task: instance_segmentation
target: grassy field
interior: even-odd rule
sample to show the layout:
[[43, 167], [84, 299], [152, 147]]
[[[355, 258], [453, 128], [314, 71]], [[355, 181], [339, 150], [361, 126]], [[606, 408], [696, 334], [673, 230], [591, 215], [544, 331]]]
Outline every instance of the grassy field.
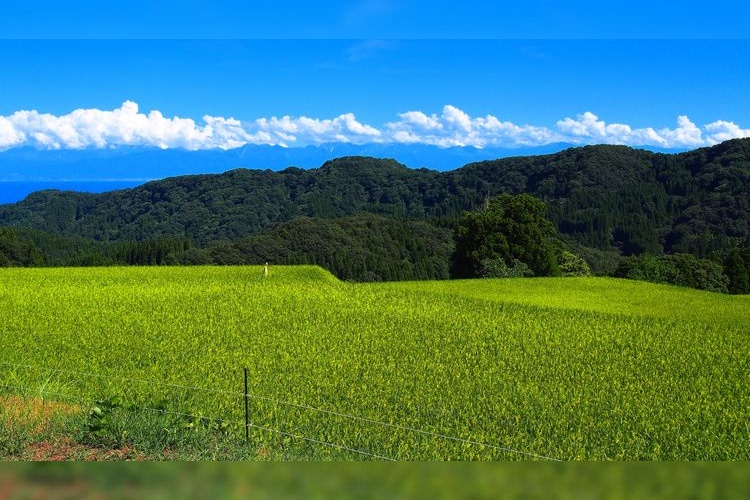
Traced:
[[368, 459], [501, 459], [750, 460], [750, 297], [721, 295], [638, 282], [596, 278], [528, 279], [366, 284], [343, 283], [315, 267], [274, 267], [264, 281], [261, 267], [150, 268], [0, 269], [0, 342], [0, 378], [6, 395], [77, 404], [85, 414], [81, 424], [92, 433], [137, 447], [143, 445], [121, 420], [97, 420], [90, 411], [96, 401], [105, 414], [128, 411], [137, 421], [160, 417], [150, 438], [169, 444], [168, 436], [206, 430], [244, 447], [243, 367], [249, 368], [250, 456], [260, 458]]

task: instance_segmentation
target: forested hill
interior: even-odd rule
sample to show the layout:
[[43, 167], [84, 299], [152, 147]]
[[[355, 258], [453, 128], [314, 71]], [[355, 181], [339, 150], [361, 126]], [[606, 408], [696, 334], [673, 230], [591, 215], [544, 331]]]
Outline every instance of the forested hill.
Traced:
[[552, 155], [516, 157], [470, 164], [449, 172], [409, 169], [395, 161], [351, 156], [329, 161], [318, 169], [234, 170], [223, 174], [176, 177], [148, 183], [137, 188], [94, 195], [70, 192], [40, 191], [15, 204], [0, 206], [0, 225], [41, 230], [61, 235], [112, 241], [145, 240], [160, 237], [181, 237], [198, 246], [251, 236], [299, 217], [331, 219], [365, 213], [402, 220], [424, 221], [442, 228], [452, 228], [460, 212], [478, 207], [488, 198], [503, 193], [527, 192], [544, 200], [561, 233], [582, 246], [606, 250], [617, 249], [623, 254], [688, 252], [701, 256], [736, 246], [747, 246], [750, 239], [750, 139], [741, 139], [681, 154], [661, 154], [619, 146], [592, 146], [573, 148]]

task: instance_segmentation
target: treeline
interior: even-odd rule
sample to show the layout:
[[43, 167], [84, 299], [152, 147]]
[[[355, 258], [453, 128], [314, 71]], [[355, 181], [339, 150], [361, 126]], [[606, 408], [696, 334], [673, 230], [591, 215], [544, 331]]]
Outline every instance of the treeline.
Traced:
[[450, 278], [449, 269], [454, 246], [451, 231], [437, 228], [425, 222], [393, 219], [367, 214], [333, 219], [315, 219], [307, 217], [296, 218], [262, 234], [233, 241], [212, 245], [203, 252], [209, 256], [208, 262], [220, 264], [259, 264], [265, 262], [292, 264], [316, 264], [327, 269], [340, 279], [358, 281], [422, 280]]
[[714, 252], [750, 245], [750, 139], [740, 139], [678, 155], [652, 153], [623, 146], [587, 146], [542, 156], [517, 157], [471, 164], [450, 172], [408, 169], [395, 161], [356, 157], [339, 158], [310, 171], [291, 167], [280, 172], [239, 169], [218, 175], [183, 176], [149, 183], [133, 189], [95, 195], [54, 191], [36, 192], [17, 204], [0, 206], [0, 225], [37, 229], [61, 235], [90, 238], [99, 241], [137, 241], [162, 237], [185, 237], [201, 248], [217, 241], [250, 237], [296, 217], [335, 218], [367, 213], [398, 219], [421, 220], [453, 230], [462, 212], [480, 207], [487, 199], [505, 193], [528, 193], [546, 202], [549, 217], [563, 236], [582, 246], [625, 255], [687, 253], [703, 258]]
[[[463, 214], [456, 229], [452, 276], [459, 277], [587, 276], [591, 274], [589, 263], [562, 240], [554, 225], [545, 216], [546, 208], [544, 202], [525, 193], [517, 195], [505, 194], [488, 201], [481, 209]], [[657, 256], [647, 253], [636, 256], [618, 257], [618, 265], [612, 275], [625, 278], [677, 285], [716, 292], [750, 293], [750, 248], [733, 250], [723, 257], [718, 251], [711, 254], [711, 259], [702, 259], [689, 254], [671, 254]]]
[[[501, 194], [527, 193], [544, 202], [545, 217], [551, 222], [562, 245], [555, 254], [570, 269], [580, 268], [580, 258], [594, 274], [623, 276], [747, 294], [748, 249], [750, 245], [750, 139], [740, 139], [682, 154], [666, 155], [620, 146], [586, 146], [550, 155], [509, 158], [471, 164], [451, 172], [409, 169], [392, 160], [357, 157], [335, 159], [314, 170], [291, 168], [279, 172], [238, 169], [218, 175], [183, 176], [149, 183], [137, 188], [100, 194], [48, 191], [34, 193], [21, 202], [0, 208], [0, 265], [116, 265], [306, 263], [322, 265], [341, 278], [362, 281], [406, 279], [442, 279], [463, 274], [457, 271], [454, 239], [464, 212], [477, 210]], [[524, 275], [525, 269], [512, 263], [483, 259], [472, 264], [472, 271], [485, 275]]]
[[179, 256], [193, 247], [192, 243], [185, 238], [158, 238], [150, 240], [109, 243], [98, 242], [80, 238], [63, 237], [37, 230], [10, 228], [0, 228], [0, 267], [49, 267], [72, 266], [148, 265], [175, 265], [180, 263]]
[[0, 267], [147, 265], [234, 265], [271, 263], [276, 264], [314, 264], [326, 268], [342, 280], [371, 281], [448, 279], [453, 246], [452, 233], [421, 221], [394, 220], [368, 214], [335, 219], [315, 219], [300, 217], [255, 236], [230, 241], [216, 242], [204, 247], [197, 247], [189, 239], [163, 237], [144, 241], [102, 242], [57, 236], [35, 230], [0, 228]]
[[750, 294], [750, 248], [735, 249], [724, 255], [717, 253], [706, 259], [701, 259], [689, 254], [674, 254], [657, 256], [649, 254], [633, 256], [623, 260], [613, 276], [659, 283], [665, 283], [705, 290], [735, 294]]
[[[549, 232], [537, 241], [547, 241], [545, 248], [523, 250], [527, 255], [509, 252], [504, 260], [495, 255], [475, 253], [476, 263], [466, 263], [466, 234], [436, 227], [422, 221], [395, 220], [369, 214], [359, 215], [335, 219], [296, 218], [255, 236], [198, 247], [186, 238], [158, 238], [150, 240], [106, 243], [77, 238], [62, 237], [36, 230], [0, 228], [0, 267], [148, 265], [209, 265], [282, 264], [314, 264], [326, 268], [340, 279], [358, 281], [426, 280], [465, 277], [500, 277], [589, 275], [591, 254], [579, 254], [580, 247], [570, 247]], [[750, 247], [733, 250], [723, 255], [717, 252], [706, 260], [689, 254], [622, 256], [615, 258], [615, 265], [611, 272], [597, 274], [671, 284], [718, 292], [741, 294], [750, 293]], [[534, 264], [534, 259], [547, 262], [542, 268]], [[529, 258], [528, 250], [533, 251], [539, 258]]]

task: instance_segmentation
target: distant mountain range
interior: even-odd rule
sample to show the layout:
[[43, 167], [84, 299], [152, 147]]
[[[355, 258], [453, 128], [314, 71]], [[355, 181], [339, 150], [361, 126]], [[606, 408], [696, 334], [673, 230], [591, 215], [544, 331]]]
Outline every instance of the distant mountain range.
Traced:
[[512, 149], [461, 147], [442, 148], [428, 145], [376, 144], [358, 145], [343, 143], [331, 143], [317, 146], [287, 148], [279, 146], [249, 145], [234, 149], [190, 151], [182, 149], [164, 149], [140, 147], [122, 147], [109, 149], [57, 150], [40, 150], [28, 147], [0, 151], [0, 205], [20, 201], [30, 193], [47, 189], [99, 193], [136, 186], [148, 181], [183, 175], [220, 173], [239, 168], [279, 171], [291, 166], [307, 169], [315, 168], [332, 159], [345, 156], [363, 156], [394, 159], [414, 169], [423, 167], [443, 171], [459, 168], [467, 163], [518, 155], [544, 154], [565, 149], [570, 144], [555, 144], [536, 148]]
[[575, 146], [567, 143], [558, 143], [535, 147], [508, 149], [509, 148], [442, 147], [417, 144], [368, 144], [331, 143], [315, 146], [287, 148], [279, 146], [250, 145], [228, 150], [202, 150], [196, 151], [135, 147], [123, 147], [108, 149], [59, 150], [40, 150], [32, 148], [17, 148], [0, 152], [0, 182], [99, 181], [144, 181], [191, 174], [220, 173], [238, 168], [280, 170], [292, 166], [305, 169], [316, 168], [331, 159], [348, 156], [362, 156], [394, 159], [413, 169], [426, 168], [439, 171], [452, 170], [473, 162], [516, 156], [527, 156], [553, 153]]
[[[220, 174], [187, 175], [150, 182], [136, 188], [97, 195], [55, 191], [40, 191], [15, 204], [0, 206], [0, 225], [40, 230], [65, 236], [89, 238], [98, 241], [141, 241], [161, 237], [184, 237], [200, 246], [252, 236], [299, 217], [330, 219], [366, 213], [397, 219], [421, 220], [442, 228], [452, 227], [462, 211], [479, 207], [490, 195], [527, 192], [547, 202], [549, 216], [564, 236], [587, 248], [630, 254], [686, 252], [702, 257], [714, 252], [750, 244], [750, 138], [679, 154], [662, 154], [620, 146], [587, 146], [545, 155], [520, 156], [472, 163], [447, 172], [409, 168], [398, 161], [359, 156], [340, 157], [314, 169], [288, 168], [282, 170], [236, 169]], [[226, 158], [256, 149], [245, 148], [226, 152], [162, 152], [164, 159], [205, 160], [203, 171], [208, 170], [211, 158]], [[120, 151], [107, 159], [130, 167], [130, 175], [137, 175], [145, 159], [159, 156], [153, 151], [127, 155]], [[62, 152], [59, 164], [77, 163], [72, 152]], [[175, 160], [163, 169], [196, 168]], [[420, 150], [437, 154], [437, 150], [419, 146], [412, 151]], [[323, 154], [324, 148], [310, 148], [310, 154]], [[327, 154], [344, 154], [333, 147]], [[290, 150], [267, 148], [277, 154]], [[380, 149], [384, 157], [394, 150]], [[458, 155], [460, 150], [446, 150]]]

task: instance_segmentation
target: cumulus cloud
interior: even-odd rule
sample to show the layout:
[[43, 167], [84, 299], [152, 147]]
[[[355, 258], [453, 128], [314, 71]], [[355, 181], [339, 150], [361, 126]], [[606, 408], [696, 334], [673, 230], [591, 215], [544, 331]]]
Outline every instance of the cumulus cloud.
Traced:
[[127, 100], [117, 109], [110, 111], [95, 109], [78, 109], [66, 115], [58, 116], [31, 111], [19, 111], [7, 117], [0, 117], [0, 148], [24, 145], [48, 149], [77, 149], [90, 147], [99, 148], [114, 146], [153, 146], [163, 148], [183, 148], [191, 150], [215, 148], [227, 149], [247, 143], [252, 139], [237, 120], [204, 116], [205, 125], [198, 125], [191, 119], [175, 117], [171, 118], [164, 117], [161, 112], [155, 110], [146, 114], [139, 112], [138, 104]]
[[524, 146], [556, 142], [558, 136], [547, 128], [528, 125], [517, 125], [507, 121], [503, 122], [491, 115], [473, 118], [465, 112], [451, 105], [445, 105], [440, 116], [435, 114], [427, 115], [420, 111], [410, 111], [399, 115], [400, 120], [386, 124], [387, 135], [391, 142], [431, 144], [444, 147], [453, 146], [469, 146], [480, 147], [493, 146]]
[[574, 119], [566, 118], [557, 122], [557, 128], [569, 142], [578, 143], [606, 143], [613, 144], [648, 145], [668, 146], [668, 141], [652, 128], [634, 129], [628, 125], [616, 123], [608, 124], [591, 112], [585, 112]]
[[65, 115], [58, 116], [31, 111], [18, 111], [9, 116], [0, 116], [0, 150], [24, 146], [51, 149], [105, 148], [121, 146], [150, 146], [163, 148], [206, 149], [228, 149], [250, 144], [293, 146], [339, 142], [359, 144], [374, 143], [426, 144], [440, 146], [508, 147], [535, 146], [559, 142], [579, 144], [618, 144], [672, 148], [691, 148], [711, 145], [733, 138], [750, 137], [750, 130], [728, 121], [718, 120], [700, 127], [685, 116], [677, 117], [675, 128], [635, 128], [623, 123], [607, 123], [591, 112], [561, 119], [552, 128], [504, 121], [493, 115], [473, 116], [452, 105], [443, 106], [440, 114], [411, 110], [397, 115], [397, 120], [386, 123], [379, 128], [359, 121], [353, 113], [346, 113], [333, 118], [314, 118], [303, 116], [264, 117], [245, 122], [232, 118], [203, 116], [200, 124], [189, 118], [166, 117], [156, 109], [144, 114], [134, 102], [126, 101], [119, 108], [109, 111], [94, 109], [79, 109]]
[[278, 145], [309, 144], [328, 142], [343, 142], [364, 143], [380, 140], [382, 133], [375, 128], [359, 122], [351, 112], [332, 119], [322, 119], [303, 117], [261, 118], [245, 124], [234, 118], [204, 116], [202, 125], [189, 118], [166, 117], [158, 110], [151, 111], [147, 114], [140, 112], [137, 104], [127, 100], [119, 108], [109, 111], [94, 109], [78, 109], [66, 115], [58, 116], [31, 111], [18, 111], [7, 117], [0, 116], [0, 149], [22, 146], [31, 146], [44, 149], [63, 149], [102, 148], [118, 146], [153, 146], [163, 148], [182, 148], [190, 150], [235, 148], [249, 143]]
[[731, 122], [719, 120], [709, 124], [704, 127], [707, 133], [707, 138], [709, 143], [719, 143], [728, 140], [737, 138], [750, 137], [750, 129], [743, 129], [739, 126]]
[[725, 121], [717, 121], [700, 128], [686, 116], [682, 115], [677, 117], [677, 126], [673, 128], [654, 129], [650, 127], [644, 128], [633, 128], [628, 125], [615, 123], [608, 124], [589, 111], [574, 118], [566, 118], [557, 122], [557, 128], [566, 141], [577, 143], [597, 143], [620, 144], [635, 146], [657, 146], [667, 148], [692, 148], [713, 145], [723, 141], [735, 138], [750, 137], [750, 129], [743, 129], [734, 123]]
[[0, 116], [0, 150], [5, 149], [23, 144], [26, 140], [26, 137], [24, 133], [17, 129], [13, 122], [9, 118]]
[[360, 123], [352, 113], [347, 113], [332, 119], [316, 119], [303, 116], [295, 118], [288, 116], [256, 119], [249, 127], [255, 131], [255, 139], [262, 138], [266, 143], [273, 144], [288, 145], [296, 143], [305, 144], [317, 144], [329, 142], [339, 142], [360, 144], [381, 141], [382, 133], [374, 127]]

